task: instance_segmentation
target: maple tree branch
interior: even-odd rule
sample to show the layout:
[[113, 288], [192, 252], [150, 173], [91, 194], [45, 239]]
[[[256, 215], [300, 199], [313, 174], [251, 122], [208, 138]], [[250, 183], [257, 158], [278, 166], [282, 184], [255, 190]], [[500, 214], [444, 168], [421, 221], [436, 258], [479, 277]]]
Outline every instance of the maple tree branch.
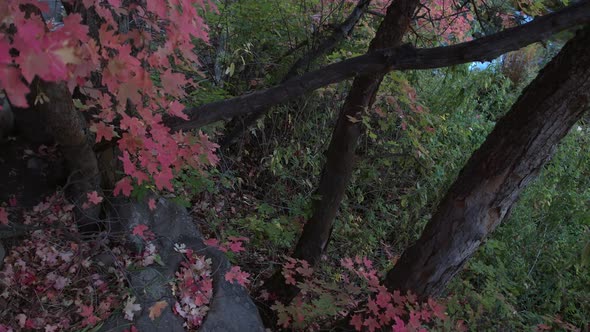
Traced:
[[249, 94], [184, 110], [189, 119], [185, 121], [179, 118], [165, 117], [165, 123], [174, 130], [186, 130], [198, 128], [211, 123], [239, 115], [248, 114], [263, 108], [281, 103], [287, 100], [330, 84], [345, 80], [360, 74], [387, 72], [394, 70], [429, 69], [444, 67], [478, 61], [490, 61], [503, 54], [545, 39], [558, 32], [580, 25], [590, 23], [590, 1], [586, 0], [561, 10], [535, 19], [531, 22], [471, 41], [449, 46], [421, 49], [406, 45], [399, 47], [379, 50], [333, 64], [312, 72], [307, 73], [276, 86]]
[[286, 80], [295, 77], [303, 68], [307, 67], [316, 59], [322, 55], [334, 49], [336, 45], [349, 36], [354, 28], [365, 12], [370, 4], [371, 0], [359, 0], [354, 9], [346, 19], [334, 29], [334, 33], [324, 40], [316, 47], [299, 59], [290, 69], [286, 76]]

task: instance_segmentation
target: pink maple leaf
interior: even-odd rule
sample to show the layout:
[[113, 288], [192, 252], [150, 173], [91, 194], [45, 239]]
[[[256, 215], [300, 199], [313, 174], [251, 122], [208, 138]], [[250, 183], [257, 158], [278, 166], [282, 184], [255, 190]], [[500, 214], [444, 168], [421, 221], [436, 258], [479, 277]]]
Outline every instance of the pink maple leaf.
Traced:
[[102, 198], [96, 191], [91, 191], [93, 192], [87, 193], [87, 197], [88, 201], [94, 205], [100, 204], [103, 200], [103, 196]]
[[376, 315], [380, 314], [379, 313], [379, 308], [375, 301], [371, 300], [369, 300], [367, 306], [372, 313]]
[[108, 0], [109, 4], [110, 4], [114, 7], [118, 8], [122, 6], [121, 0]]
[[379, 292], [376, 297], [376, 304], [382, 308], [386, 308], [391, 300], [391, 295], [384, 289], [380, 289]]
[[395, 317], [394, 320], [395, 320], [395, 324], [393, 327], [393, 332], [407, 332], [409, 331], [402, 319], [398, 318], [400, 317]]
[[131, 193], [133, 188], [131, 184], [131, 179], [127, 177], [124, 178], [117, 182], [113, 192], [116, 195], [120, 194], [118, 193], [123, 193], [123, 195], [128, 197]]
[[225, 274], [225, 280], [229, 282], [234, 282], [234, 281], [241, 285], [245, 287], [249, 282], [248, 278], [250, 275], [249, 273], [241, 271], [240, 267], [238, 266], [232, 266], [230, 270]]
[[448, 317], [445, 312], [445, 307], [434, 300], [432, 299], [428, 299], [428, 304], [432, 310], [432, 313], [438, 318], [442, 320], [446, 320]]
[[170, 168], [166, 168], [161, 171], [153, 175], [156, 187], [160, 190], [167, 189], [171, 192], [175, 190], [173, 189], [171, 181], [173, 178], [172, 170]]
[[432, 316], [431, 312], [429, 310], [425, 309], [423, 309], [420, 313], [422, 320], [426, 322], [429, 322]]
[[148, 206], [151, 211], [154, 211], [156, 208], [156, 203], [155, 199], [151, 198], [148, 201]]
[[367, 269], [372, 269], [372, 261], [369, 259], [365, 257], [363, 257], [363, 263]]
[[356, 331], [361, 331], [363, 324], [362, 316], [358, 314], [354, 314], [351, 318], [350, 322], [348, 323], [351, 325], [355, 328]]
[[184, 95], [185, 93], [182, 87], [188, 83], [184, 75], [179, 73], [174, 73], [169, 69], [161, 74], [161, 79], [162, 85], [168, 94], [178, 97]]
[[70, 37], [80, 41], [86, 42], [90, 39], [88, 34], [89, 30], [89, 26], [81, 24], [83, 19], [81, 14], [76, 13], [74, 14], [70, 14], [63, 18], [63, 22], [64, 26], [60, 31], [61, 35], [62, 34], [68, 35]]
[[401, 292], [397, 290], [393, 292], [393, 299], [395, 303], [396, 304], [400, 305], [404, 303], [406, 298], [404, 297], [406, 296], [401, 295]]
[[177, 101], [173, 101], [169, 106], [168, 108], [168, 112], [170, 115], [178, 117], [184, 120], [189, 120], [188, 115], [183, 112], [184, 108], [184, 105]]
[[351, 258], [347, 257], [342, 259], [341, 260], [341, 265], [345, 268], [351, 271], [355, 270], [354, 269], [354, 263]]
[[373, 317], [368, 317], [363, 324], [365, 326], [369, 329], [370, 332], [373, 332], [381, 327], [381, 324]]
[[80, 308], [79, 315], [85, 318], [83, 322], [82, 323], [83, 326], [91, 326], [96, 324], [99, 320], [99, 318], [94, 315], [94, 310], [93, 306], [80, 305], [79, 310]]
[[421, 326], [420, 317], [420, 312], [411, 311], [410, 313], [410, 317], [408, 322], [408, 326], [413, 327], [411, 328], [417, 329]]
[[211, 238], [204, 241], [204, 243], [208, 246], [215, 247], [220, 249], [221, 250], [219, 247], [219, 242], [218, 240], [214, 238]]
[[146, 240], [150, 239], [153, 235], [153, 234], [150, 230], [149, 232], [149, 227], [143, 224], [139, 224], [134, 227], [132, 231], [132, 234], [137, 236], [145, 240]]
[[230, 242], [229, 247], [228, 245], [229, 251], [236, 253], [243, 251], [245, 251], [245, 250], [242, 245], [242, 242]]
[[107, 141], [110, 141], [115, 135], [113, 128], [114, 127], [110, 125], [106, 125], [106, 124], [102, 122], [98, 122], [91, 126], [91, 130], [96, 132], [96, 143], [100, 142], [103, 138]]
[[166, 17], [167, 10], [167, 6], [165, 2], [159, 1], [147, 1], [146, 6], [147, 4], [147, 9], [148, 11], [156, 14], [160, 17]]
[[301, 276], [305, 277], [309, 277], [313, 274], [313, 270], [307, 261], [303, 260], [300, 261], [301, 267], [295, 269]]

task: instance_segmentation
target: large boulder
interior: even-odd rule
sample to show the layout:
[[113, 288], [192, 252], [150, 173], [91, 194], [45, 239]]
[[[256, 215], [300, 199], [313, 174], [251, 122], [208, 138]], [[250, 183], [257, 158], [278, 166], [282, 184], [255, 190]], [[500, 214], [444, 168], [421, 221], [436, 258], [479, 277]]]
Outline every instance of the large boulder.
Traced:
[[[265, 331], [257, 309], [245, 288], [239, 285], [228, 282], [223, 278], [230, 267], [230, 263], [222, 252], [203, 243], [202, 236], [195, 226], [191, 217], [185, 209], [161, 197], [157, 202], [157, 208], [152, 212], [146, 203], [136, 203], [117, 199], [113, 200], [111, 215], [113, 220], [121, 223], [126, 234], [132, 234], [132, 229], [139, 224], [145, 224], [156, 236], [155, 243], [164, 266], [155, 264], [137, 271], [130, 271], [128, 274], [131, 290], [143, 309], [133, 322], [129, 322], [119, 315], [112, 317], [102, 327], [100, 331], [123, 331], [133, 325], [141, 332], [155, 332], [184, 331], [182, 319], [174, 314], [171, 309], [174, 304], [175, 299], [171, 292], [169, 283], [174, 277], [182, 258], [174, 249], [174, 244], [182, 244], [212, 260], [213, 282], [213, 298], [210, 304], [210, 309], [199, 331], [214, 332]], [[148, 315], [148, 309], [155, 303], [164, 300], [169, 304], [158, 318], [152, 321]], [[141, 242], [134, 236], [129, 235], [129, 240], [134, 241], [137, 246], [141, 246]]]

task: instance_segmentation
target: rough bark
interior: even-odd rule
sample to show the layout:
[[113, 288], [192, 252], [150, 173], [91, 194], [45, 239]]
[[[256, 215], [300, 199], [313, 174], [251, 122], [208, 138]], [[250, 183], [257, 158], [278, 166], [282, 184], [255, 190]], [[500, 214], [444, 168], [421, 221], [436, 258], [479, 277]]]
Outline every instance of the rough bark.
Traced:
[[[306, 260], [312, 267], [318, 262], [329, 241], [334, 221], [347, 186], [348, 186], [353, 170], [355, 153], [358, 139], [362, 132], [362, 124], [358, 121], [354, 122], [349, 120], [350, 116], [359, 119], [373, 105], [377, 91], [386, 72], [381, 72], [358, 76], [354, 81], [337, 120], [327, 152], [327, 158], [315, 196], [320, 197], [312, 203], [312, 216], [306, 223], [292, 256], [297, 259]], [[369, 47], [370, 51], [399, 45], [410, 23], [419, 2], [415, 0], [399, 0], [389, 7], [386, 15]], [[296, 287], [285, 285], [281, 269], [279, 270], [265, 283], [268, 291], [277, 295], [285, 301], [290, 301], [298, 292]]]
[[[86, 201], [86, 193], [93, 191], [100, 191], [100, 175], [97, 160], [87, 137], [79, 111], [75, 109], [72, 97], [65, 84], [44, 82], [36, 78], [31, 85], [30, 104], [35, 104], [34, 100], [43, 94], [48, 100], [36, 103], [35, 107], [55, 140], [63, 154], [69, 175], [67, 192], [70, 200], [78, 206]], [[100, 206], [95, 206], [78, 213], [80, 226], [97, 222], [100, 211]]]
[[[315, 265], [326, 248], [337, 212], [353, 172], [355, 155], [358, 139], [362, 132], [362, 123], [358, 121], [351, 121], [350, 118], [360, 119], [373, 104], [378, 90], [385, 73], [377, 73], [366, 75], [360, 75], [354, 81], [336, 123], [327, 153], [327, 159], [315, 195], [320, 199], [314, 200], [312, 217], [306, 223], [293, 255], [296, 258], [308, 261], [311, 265]], [[398, 46], [406, 32], [419, 2], [415, 0], [401, 0], [396, 2], [389, 7], [386, 15], [369, 47], [369, 51]]]
[[525, 90], [506, 116], [501, 119], [483, 144], [471, 157], [442, 201], [418, 241], [406, 250], [392, 270], [387, 274], [385, 282], [389, 289], [411, 290], [423, 298], [439, 295], [453, 276], [457, 274], [486, 238], [506, 217], [521, 192], [551, 158], [558, 143], [590, 106], [590, 25], [574, 37]]
[[[315, 47], [295, 62], [281, 82], [281, 84], [299, 75], [311, 65], [315, 61], [323, 55], [334, 50], [339, 43], [350, 35], [370, 4], [371, 0], [359, 0], [356, 6], [349, 16], [339, 25], [335, 28], [333, 33], [322, 41]], [[243, 135], [245, 131], [249, 128], [262, 116], [269, 111], [269, 107], [259, 109], [242, 119], [234, 119], [236, 123], [233, 130], [226, 135], [220, 145], [225, 146], [231, 144], [234, 140]]]
[[535, 42], [541, 41], [556, 33], [590, 22], [590, 1], [583, 1], [557, 12], [537, 18], [529, 23], [469, 42], [462, 43], [451, 46], [423, 49], [416, 49], [406, 46], [401, 46], [376, 50], [364, 55], [339, 62], [300, 76], [276, 86], [250, 94], [183, 110], [189, 117], [188, 121], [177, 118], [167, 117], [164, 122], [175, 130], [186, 130], [195, 129], [214, 122], [247, 114], [275, 105], [322, 87], [354, 77], [361, 73], [366, 75], [386, 72], [394, 70], [427, 69], [444, 67], [477, 61], [491, 60], [505, 53], [519, 49]]

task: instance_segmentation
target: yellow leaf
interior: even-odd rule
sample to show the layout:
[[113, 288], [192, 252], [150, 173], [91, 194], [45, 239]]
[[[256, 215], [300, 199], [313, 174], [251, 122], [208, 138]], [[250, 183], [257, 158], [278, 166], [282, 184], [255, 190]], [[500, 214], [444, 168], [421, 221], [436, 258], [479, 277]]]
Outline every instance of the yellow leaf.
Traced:
[[347, 116], [348, 120], [352, 123], [356, 123], [360, 122], [360, 120], [352, 116], [348, 115]]
[[78, 64], [81, 62], [79, 57], [78, 57], [76, 53], [76, 49], [72, 47], [67, 46], [53, 51], [52, 52], [59, 57], [64, 64]]

